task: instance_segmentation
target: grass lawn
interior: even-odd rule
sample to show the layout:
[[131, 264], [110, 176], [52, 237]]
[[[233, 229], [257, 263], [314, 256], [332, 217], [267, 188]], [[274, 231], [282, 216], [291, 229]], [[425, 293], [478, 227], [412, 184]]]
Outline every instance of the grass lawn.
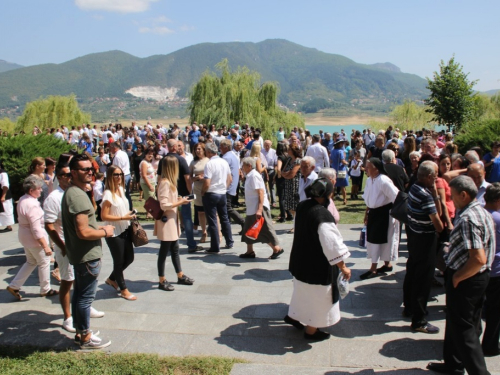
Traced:
[[20, 374], [25, 375], [46, 374], [55, 375], [72, 374], [99, 375], [114, 374], [119, 375], [134, 374], [212, 375], [229, 374], [234, 363], [245, 362], [240, 360], [217, 357], [163, 357], [151, 354], [111, 354], [103, 352], [80, 353], [69, 351], [57, 352], [27, 347], [0, 347], [0, 374], [6, 375]]

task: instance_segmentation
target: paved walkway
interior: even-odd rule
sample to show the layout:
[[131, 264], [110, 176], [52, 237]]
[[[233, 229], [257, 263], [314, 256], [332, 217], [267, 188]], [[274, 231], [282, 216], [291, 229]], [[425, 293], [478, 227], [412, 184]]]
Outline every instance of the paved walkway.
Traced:
[[[287, 270], [292, 238], [286, 231], [290, 226], [276, 225], [278, 233], [286, 252], [280, 259], [272, 261], [267, 258], [271, 251], [267, 246], [256, 246], [257, 259], [243, 260], [238, 257], [246, 248], [238, 239], [234, 249], [223, 251], [221, 255], [187, 254], [185, 240], [181, 240], [181, 260], [184, 272], [197, 281], [193, 286], [177, 286], [174, 292], [164, 292], [157, 289], [156, 264], [159, 242], [153, 239], [148, 246], [137, 248], [135, 261], [125, 273], [129, 288], [139, 299], [133, 302], [121, 299], [104, 281], [113, 267], [109, 251], [105, 246], [102, 272], [94, 307], [107, 313], [103, 319], [92, 319], [92, 328], [100, 330], [102, 335], [112, 340], [109, 352], [138, 352], [180, 356], [193, 355], [211, 355], [241, 358], [251, 363], [236, 365], [232, 371], [234, 375], [301, 374], [419, 374], [428, 362], [441, 359], [444, 328], [444, 288], [432, 289], [433, 302], [429, 305], [429, 320], [442, 329], [439, 335], [427, 335], [410, 331], [409, 322], [401, 317], [402, 285], [407, 251], [403, 238], [400, 261], [394, 263], [394, 273], [375, 279], [360, 282], [359, 276], [370, 265], [364, 250], [356, 246], [360, 229], [359, 225], [340, 225], [341, 232], [353, 255], [347, 265], [353, 269], [351, 292], [341, 303], [342, 321], [329, 329], [333, 337], [326, 342], [311, 343], [304, 340], [301, 332], [283, 323], [292, 290], [291, 276]], [[26, 259], [18, 241], [16, 228], [12, 233], [0, 234], [1, 247], [0, 270], [0, 344], [27, 344], [60, 348], [77, 348], [72, 342], [72, 336], [60, 328], [62, 315], [58, 299], [38, 297], [38, 278], [36, 270], [25, 284], [22, 302], [15, 301], [5, 288]], [[487, 358], [489, 371], [500, 374], [500, 358]], [[167, 266], [167, 279], [174, 280], [176, 276], [169, 260]], [[152, 240], [152, 224], [147, 224], [148, 234]], [[234, 234], [239, 228], [233, 227]]]

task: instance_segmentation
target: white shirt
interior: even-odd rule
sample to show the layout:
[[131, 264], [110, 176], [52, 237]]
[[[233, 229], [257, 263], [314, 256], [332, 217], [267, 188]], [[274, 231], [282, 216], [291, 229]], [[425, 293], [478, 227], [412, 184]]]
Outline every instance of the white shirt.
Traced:
[[56, 132], [54, 135], [55, 138], [63, 140], [61, 139], [64, 139], [64, 137], [62, 133], [60, 132]]
[[53, 190], [49, 195], [44, 201], [43, 209], [44, 211], [44, 219], [46, 223], [53, 223], [56, 231], [59, 237], [64, 241], [64, 234], [62, 224], [61, 205], [64, 192], [59, 186], [57, 189]]
[[239, 181], [239, 175], [240, 163], [239, 159], [233, 152], [229, 151], [222, 156], [222, 157], [229, 165], [232, 177], [232, 181], [227, 191], [228, 194], [234, 196], [236, 195], [236, 192]]
[[264, 149], [262, 149], [262, 154], [264, 155], [267, 162], [268, 167], [266, 168], [274, 169], [274, 168], [277, 164], [277, 155], [275, 150], [271, 148], [267, 151]]
[[366, 133], [363, 135], [363, 139], [366, 146], [368, 146], [374, 139], [375, 141], [375, 134], [373, 133]]
[[394, 202], [398, 194], [399, 190], [395, 186], [390, 178], [382, 174], [374, 179], [370, 177], [367, 179], [363, 197], [367, 206], [370, 208], [377, 208]]
[[210, 179], [210, 185], [207, 192], [217, 194], [226, 194], [227, 189], [226, 185], [227, 181], [227, 176], [231, 174], [230, 168], [228, 163], [217, 155], [212, 157], [206, 165], [204, 171], [204, 179]]
[[94, 186], [93, 185], [94, 200], [97, 202], [101, 200], [102, 200], [103, 196], [104, 188], [104, 182], [100, 180], [96, 180]]
[[188, 165], [189, 166], [194, 159], [193, 155], [191, 153], [187, 152], [185, 152], [184, 155], [181, 155], [186, 161]]
[[125, 176], [130, 175], [130, 165], [129, 158], [126, 152], [122, 150], [118, 150], [113, 159], [113, 163], [111, 164], [118, 166], [123, 172]]
[[[362, 160], [359, 160], [359, 162], [355, 159], [351, 161], [351, 165], [350, 172], [351, 177], [357, 177], [361, 176], [361, 172]], [[356, 167], [355, 169], [353, 168]]]
[[313, 170], [310, 175], [307, 177], [305, 181], [304, 180], [303, 176], [300, 177], [299, 182], [299, 201], [301, 202], [307, 199], [308, 199], [304, 191], [305, 188], [312, 184], [318, 177], [317, 173]]
[[261, 175], [254, 169], [246, 175], [245, 186], [245, 191], [246, 215], [252, 215], [256, 214], [259, 204], [259, 190], [263, 190], [263, 194], [264, 198], [263, 207], [270, 209], [270, 205], [267, 196], [264, 182]]
[[329, 167], [329, 160], [328, 153], [325, 147], [323, 146], [318, 142], [313, 144], [307, 149], [306, 156], [310, 156], [314, 158], [316, 162], [315, 171], [315, 172], [319, 172], [323, 168]]
[[[113, 216], [123, 217], [129, 213], [129, 204], [124, 191], [123, 187], [120, 187], [120, 192], [121, 196], [115, 194], [114, 200], [112, 194], [110, 190], [105, 190], [103, 196], [101, 206], [107, 201], [111, 203], [109, 214]], [[113, 238], [127, 230], [130, 225], [130, 221], [126, 220], [121, 220], [119, 221], [114, 221], [110, 222], [104, 221], [104, 225], [111, 225], [115, 227]]]

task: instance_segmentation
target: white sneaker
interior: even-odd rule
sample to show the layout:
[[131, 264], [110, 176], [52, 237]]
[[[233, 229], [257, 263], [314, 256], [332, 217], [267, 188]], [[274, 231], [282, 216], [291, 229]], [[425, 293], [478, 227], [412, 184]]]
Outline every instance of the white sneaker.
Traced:
[[76, 330], [73, 326], [73, 319], [74, 318], [70, 317], [69, 318], [63, 321], [62, 328], [69, 332], [73, 333], [77, 331]]
[[[90, 331], [92, 332], [91, 337], [92, 340], [95, 341], [100, 342], [101, 340], [102, 339], [97, 336], [101, 333], [100, 332], [98, 329], [96, 332]], [[77, 334], [75, 336], [74, 340], [75, 344], [80, 344], [80, 339]]]
[[105, 314], [104, 312], [96, 310], [95, 308], [91, 307], [90, 310], [90, 317], [93, 318], [100, 318], [104, 316]]

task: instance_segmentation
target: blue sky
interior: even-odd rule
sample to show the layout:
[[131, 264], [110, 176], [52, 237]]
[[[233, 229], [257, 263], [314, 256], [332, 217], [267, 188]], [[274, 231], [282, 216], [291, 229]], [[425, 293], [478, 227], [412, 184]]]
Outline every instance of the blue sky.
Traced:
[[480, 80], [475, 88], [481, 90], [500, 89], [500, 29], [497, 22], [500, 12], [500, 0], [422, 0], [418, 1], [398, 0], [318, 0], [298, 1], [264, 0], [242, 1], [214, 0], [210, 1], [174, 0], [0, 0], [0, 59], [24, 65], [64, 62], [89, 53], [118, 50], [140, 57], [169, 53], [191, 45], [206, 42], [250, 41], [257, 42], [267, 39], [281, 38], [326, 52], [340, 54], [360, 63], [392, 62], [406, 72], [430, 78], [442, 59], [447, 61], [453, 54], [472, 80]]

